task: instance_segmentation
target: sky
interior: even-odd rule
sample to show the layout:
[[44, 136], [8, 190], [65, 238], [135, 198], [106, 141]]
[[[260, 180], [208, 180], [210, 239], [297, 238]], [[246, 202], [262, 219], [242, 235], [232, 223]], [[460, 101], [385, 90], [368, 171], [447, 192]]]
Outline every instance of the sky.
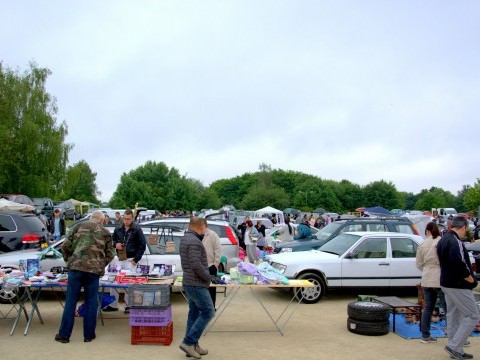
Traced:
[[399, 190], [416, 193], [436, 185], [455, 194], [465, 185], [473, 185], [480, 176], [478, 154], [480, 95], [480, 2], [476, 0], [396, 0], [328, 1], [266, 0], [138, 1], [0, 0], [3, 15], [0, 24], [0, 60], [6, 66], [24, 71], [31, 60], [53, 72], [47, 81], [47, 91], [57, 98], [57, 122], [65, 121], [68, 126], [67, 142], [75, 145], [69, 155], [70, 165], [84, 159], [97, 174], [97, 185], [104, 201], [111, 197], [123, 175], [151, 160], [177, 168], [183, 176], [200, 180], [206, 187], [213, 181], [257, 171], [262, 162], [276, 169], [293, 170], [337, 181], [346, 179], [362, 186], [377, 180], [391, 181]]

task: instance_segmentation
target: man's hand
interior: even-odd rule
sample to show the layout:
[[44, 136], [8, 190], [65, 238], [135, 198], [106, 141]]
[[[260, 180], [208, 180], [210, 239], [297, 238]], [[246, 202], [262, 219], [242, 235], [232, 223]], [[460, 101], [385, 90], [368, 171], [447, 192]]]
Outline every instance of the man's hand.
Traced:
[[471, 275], [466, 278], [465, 279], [467, 282], [472, 283], [474, 282], [474, 280], [472, 276]]
[[130, 260], [131, 263], [135, 268], [137, 264], [135, 261], [135, 260], [131, 259], [133, 260]]
[[123, 244], [119, 243], [116, 243], [115, 248], [118, 250], [122, 250], [123, 248]]

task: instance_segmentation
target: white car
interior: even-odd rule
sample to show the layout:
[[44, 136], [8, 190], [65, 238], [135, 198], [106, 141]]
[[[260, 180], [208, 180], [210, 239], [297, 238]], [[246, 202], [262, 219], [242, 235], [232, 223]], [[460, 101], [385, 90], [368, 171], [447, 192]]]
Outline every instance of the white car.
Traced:
[[421, 271], [416, 268], [416, 250], [424, 238], [417, 235], [385, 232], [347, 232], [339, 235], [325, 244], [317, 250], [290, 252], [269, 255], [265, 258], [272, 266], [279, 270], [287, 277], [291, 279], [307, 279], [314, 283], [314, 288], [303, 288], [297, 291], [296, 297], [309, 304], [318, 302], [326, 292], [327, 288], [358, 287], [405, 287], [416, 286], [421, 280]]

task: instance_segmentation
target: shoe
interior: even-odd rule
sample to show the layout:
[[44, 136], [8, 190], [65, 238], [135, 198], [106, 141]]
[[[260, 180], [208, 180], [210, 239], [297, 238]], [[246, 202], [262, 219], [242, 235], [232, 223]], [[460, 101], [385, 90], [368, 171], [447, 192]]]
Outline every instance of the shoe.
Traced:
[[192, 345], [188, 345], [182, 342], [182, 344], [178, 347], [188, 355], [186, 356], [189, 356], [196, 359], [201, 359], [201, 355], [199, 354], [195, 351], [195, 347]]
[[462, 354], [464, 360], [465, 359], [473, 359], [473, 355], [472, 354], [466, 353], [465, 352]]
[[432, 337], [421, 337], [420, 342], [426, 344], [433, 343], [437, 343], [437, 339]]
[[95, 339], [96, 339], [96, 335], [92, 335], [94, 336], [91, 338], [84, 338], [84, 342], [90, 342]]
[[60, 334], [56, 334], [55, 337], [55, 341], [57, 341], [63, 343], [69, 343], [69, 339], [67, 338], [62, 337]]
[[[454, 350], [447, 346], [445, 346], [445, 351], [450, 354], [450, 358], [452, 359], [461, 360], [465, 359], [464, 355], [465, 353], [463, 354]], [[469, 355], [468, 353], [467, 355]], [[473, 359], [473, 356], [472, 357]]]
[[104, 312], [109, 312], [118, 311], [118, 308], [113, 307], [109, 306], [106, 307], [101, 310]]
[[467, 339], [464, 344], [463, 346], [466, 347], [470, 347], [471, 346], [471, 342]]
[[203, 355], [207, 355], [208, 354], [208, 350], [207, 349], [203, 349], [198, 343], [195, 346], [194, 344], [194, 348], [197, 353], [203, 356]]
[[130, 312], [130, 307], [125, 307], [124, 314], [129, 314]]

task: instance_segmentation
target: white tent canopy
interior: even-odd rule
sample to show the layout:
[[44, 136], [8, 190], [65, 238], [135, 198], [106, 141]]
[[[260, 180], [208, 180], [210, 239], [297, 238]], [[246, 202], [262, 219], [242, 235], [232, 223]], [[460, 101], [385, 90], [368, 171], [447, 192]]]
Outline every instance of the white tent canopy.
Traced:
[[283, 211], [274, 208], [270, 206], [268, 206], [261, 209], [256, 210], [254, 213], [254, 217], [264, 217], [266, 216], [271, 217], [271, 215], [275, 214], [277, 218], [278, 222], [277, 225], [282, 225], [285, 223]]
[[35, 207], [30, 205], [17, 203], [4, 199], [0, 199], [0, 211], [14, 211], [31, 212], [35, 210]]

